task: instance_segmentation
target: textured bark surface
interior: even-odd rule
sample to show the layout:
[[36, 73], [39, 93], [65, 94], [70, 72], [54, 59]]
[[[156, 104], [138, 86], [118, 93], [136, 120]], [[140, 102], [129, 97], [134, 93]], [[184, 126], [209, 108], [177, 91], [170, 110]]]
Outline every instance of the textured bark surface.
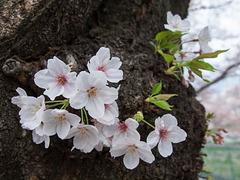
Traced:
[[[41, 0], [31, 6], [28, 11], [24, 11], [27, 1], [10, 1], [22, 4], [18, 11], [23, 13], [21, 22], [9, 33], [1, 31], [0, 42], [0, 58], [3, 69], [0, 73], [0, 104], [1, 110], [0, 133], [0, 159], [0, 179], [84, 179], [156, 179], [171, 180], [180, 179], [184, 180], [193, 179], [198, 179], [198, 172], [201, 171], [203, 162], [200, 153], [206, 128], [204, 116], [205, 112], [203, 107], [195, 98], [196, 94], [192, 87], [186, 88], [176, 78], [163, 74], [167, 67], [164, 61], [154, 51], [149, 42], [155, 37], [156, 33], [163, 29], [163, 25], [166, 21], [166, 11], [171, 10], [174, 14], [178, 13], [183, 17], [187, 15], [188, 0], [131, 0], [127, 1], [109, 0], [53, 0], [47, 1]], [[119, 93], [118, 103], [120, 111], [120, 121], [131, 117], [139, 110], [143, 111], [146, 120], [154, 124], [154, 119], [169, 112], [143, 102], [148, 97], [154, 84], [160, 81], [164, 82], [162, 93], [168, 93], [179, 94], [168, 102], [174, 105], [172, 113], [178, 120], [179, 126], [187, 132], [188, 136], [185, 142], [173, 145], [174, 150], [172, 156], [163, 159], [158, 153], [156, 147], [153, 151], [156, 159], [152, 165], [141, 161], [138, 167], [133, 170], [127, 170], [122, 163], [122, 158], [112, 159], [107, 148], [102, 152], [93, 151], [89, 154], [84, 154], [77, 150], [70, 151], [72, 146], [72, 140], [62, 141], [55, 136], [51, 137], [51, 144], [49, 149], [45, 149], [43, 144], [37, 145], [32, 142], [31, 132], [22, 129], [19, 122], [18, 108], [11, 104], [11, 97], [17, 95], [15, 89], [20, 86], [26, 90], [29, 95], [39, 96], [42, 91], [36, 88], [32, 79], [35, 72], [45, 66], [45, 61], [55, 55], [67, 62], [72, 55], [77, 62], [76, 71], [86, 70], [87, 61], [94, 55], [101, 46], [109, 47], [113, 56], [120, 57], [123, 63], [121, 68], [124, 72], [124, 79], [120, 82], [121, 86]], [[138, 130], [141, 132], [142, 138], [145, 142], [147, 134], [153, 129], [142, 123]], [[14, 11], [11, 9], [20, 6], [9, 6], [7, 11]], [[4, 24], [11, 21], [6, 18], [6, 22], [0, 22]], [[0, 12], [3, 14], [4, 8]]]

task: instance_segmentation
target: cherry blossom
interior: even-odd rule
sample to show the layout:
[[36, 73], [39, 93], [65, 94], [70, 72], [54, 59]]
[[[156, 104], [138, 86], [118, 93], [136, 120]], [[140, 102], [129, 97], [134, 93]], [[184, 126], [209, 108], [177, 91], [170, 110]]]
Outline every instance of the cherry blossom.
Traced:
[[24, 105], [20, 111], [19, 113], [21, 120], [20, 118], [20, 123], [21, 123], [23, 128], [32, 130], [39, 126], [41, 124], [42, 120], [42, 115], [45, 109], [45, 104], [44, 100], [45, 100], [43, 95], [42, 95], [37, 98], [29, 96], [23, 96], [22, 95], [21, 100]]
[[177, 125], [177, 119], [173, 116], [170, 114], [166, 114], [160, 118], [160, 117], [155, 120], [155, 130], [150, 133], [147, 138], [147, 144], [152, 148], [154, 148], [158, 143], [158, 150], [160, 154], [164, 157], [170, 156], [172, 153], [173, 152], [172, 143], [178, 143], [184, 141], [186, 141], [185, 140], [187, 136], [186, 132], [179, 127]]
[[169, 24], [164, 24], [164, 27], [169, 30], [172, 31], [181, 31], [185, 32], [189, 31], [190, 27], [190, 22], [186, 20], [182, 20], [180, 16], [177, 14], [173, 16], [173, 15], [169, 10], [167, 13], [167, 23]]
[[63, 139], [68, 135], [71, 126], [76, 126], [78, 125], [80, 121], [80, 117], [77, 116], [77, 115], [70, 113], [69, 112], [65, 110], [53, 109], [54, 110], [51, 109], [47, 110], [46, 110], [43, 115], [43, 122], [44, 124], [43, 129], [43, 133], [49, 136], [51, 136], [57, 134], [59, 138]]
[[117, 103], [114, 101], [113, 103], [109, 104], [104, 104], [105, 110], [104, 109], [104, 114], [101, 118], [97, 118], [98, 121], [103, 124], [109, 125], [114, 124], [115, 120], [115, 118], [119, 116], [119, 112]]
[[204, 53], [208, 53], [214, 51], [209, 47], [208, 42], [212, 41], [211, 40], [211, 37], [209, 31], [208, 26], [207, 26], [201, 30], [198, 37], [198, 41], [200, 46], [200, 48], [203, 54]]
[[124, 138], [119, 141], [118, 142], [114, 147], [110, 149], [111, 156], [115, 157], [113, 158], [118, 157], [124, 155], [123, 160], [123, 162], [126, 168], [131, 170], [137, 167], [139, 163], [139, 159], [141, 159], [146, 162], [148, 163], [152, 163], [155, 159], [154, 155], [152, 154], [151, 149], [148, 144], [138, 139], [137, 139]]
[[138, 122], [131, 118], [129, 118], [123, 122], [118, 122], [114, 124], [109, 126], [105, 126], [104, 128], [104, 132], [107, 137], [109, 137], [113, 136], [112, 142], [114, 146], [117, 142], [118, 141], [125, 137], [136, 139], [139, 139], [140, 141], [140, 135], [136, 129], [138, 128], [139, 124]]
[[106, 77], [103, 72], [97, 71], [93, 72], [90, 74], [85, 71], [81, 71], [78, 76], [76, 80], [77, 92], [75, 95], [70, 98], [70, 104], [73, 108], [77, 109], [81, 109], [85, 106], [88, 111], [89, 115], [94, 118], [99, 118], [103, 117], [105, 110], [105, 104], [110, 104], [114, 102], [118, 97], [118, 90], [115, 88], [111, 88], [107, 86], [107, 81]]
[[56, 57], [54, 55], [53, 59], [49, 59], [47, 65], [47, 69], [44, 69], [37, 72], [34, 77], [34, 81], [37, 86], [41, 88], [45, 89], [44, 94], [48, 96], [51, 100], [53, 100], [58, 96], [62, 95], [67, 98], [69, 98], [73, 93], [74, 95], [76, 87], [75, 89], [76, 72], [70, 72], [71, 68], [71, 67], [67, 65], [62, 61]]
[[103, 71], [106, 76], [108, 81], [110, 82], [117, 83], [121, 80], [123, 79], [123, 71], [119, 69], [122, 64], [122, 63], [118, 57], [112, 57], [110, 60], [110, 52], [109, 48], [103, 47], [101, 47], [96, 54], [96, 55], [91, 58], [87, 65], [88, 69], [90, 72], [91, 73], [95, 71]]
[[96, 127], [95, 127], [91, 125], [86, 125], [80, 124], [76, 127], [73, 127], [70, 131], [67, 137], [65, 138], [68, 139], [74, 137], [73, 140], [73, 146], [72, 150], [76, 148], [84, 152], [84, 153], [88, 153], [92, 151], [97, 144], [98, 146], [99, 140], [99, 136], [98, 138], [99, 133]]

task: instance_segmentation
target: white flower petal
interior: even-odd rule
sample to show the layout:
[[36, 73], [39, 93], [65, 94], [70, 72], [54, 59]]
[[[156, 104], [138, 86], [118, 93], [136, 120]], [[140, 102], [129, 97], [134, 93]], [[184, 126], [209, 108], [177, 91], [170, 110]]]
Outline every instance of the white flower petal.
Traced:
[[160, 138], [159, 134], [156, 133], [156, 131], [152, 131], [152, 133], [151, 131], [147, 137], [147, 143], [151, 148], [151, 149], [155, 147], [159, 142], [160, 140]]
[[164, 157], [170, 156], [171, 155], [173, 151], [172, 144], [171, 142], [167, 140], [163, 140], [161, 139], [158, 145], [158, 150], [160, 154]]
[[70, 125], [67, 121], [63, 121], [65, 122], [59, 123], [56, 127], [56, 131], [59, 138], [64, 139], [68, 134], [70, 130]]
[[81, 90], [86, 91], [91, 88], [91, 85], [89, 84], [90, 82], [88, 80], [90, 75], [89, 73], [85, 71], [81, 71], [77, 77], [76, 80], [76, 88], [80, 89]]
[[123, 72], [122, 70], [112, 69], [108, 69], [110, 70], [106, 71], [107, 80], [110, 82], [117, 83], [121, 80], [123, 79]]
[[16, 90], [19, 95], [22, 96], [27, 96], [27, 94], [25, 90], [19, 87], [16, 89]]
[[55, 82], [55, 77], [50, 74], [48, 70], [49, 69], [43, 69], [45, 70], [41, 70], [37, 72], [34, 76], [34, 81], [37, 86], [41, 88], [47, 89], [50, 86], [48, 85], [54, 83], [57, 84], [56, 80]]
[[108, 63], [108, 68], [111, 69], [119, 69], [121, 67], [122, 63], [120, 59], [121, 58], [116, 57], [112, 57], [110, 61]]
[[106, 87], [105, 88], [100, 90], [99, 93], [100, 94], [102, 99], [105, 105], [106, 104], [110, 104], [114, 102], [118, 97], [118, 90], [116, 88], [110, 87], [112, 88]]
[[123, 162], [124, 164], [127, 169], [133, 169], [137, 167], [139, 163], [139, 156], [137, 152], [133, 151], [134, 152], [129, 151], [124, 155]]
[[44, 136], [45, 148], [47, 149], [49, 147], [50, 143], [50, 137], [48, 136]]
[[127, 130], [126, 133], [127, 137], [135, 140], [138, 141], [140, 140], [140, 135], [137, 130]]
[[86, 110], [88, 110], [89, 115], [94, 118], [102, 117], [104, 114], [104, 104], [101, 98], [99, 97], [95, 97], [93, 98], [89, 98], [89, 100], [87, 104], [86, 105]]
[[111, 156], [115, 157], [113, 158], [121, 156], [125, 154], [127, 150], [127, 146], [122, 146], [124, 147], [120, 146], [116, 146], [110, 149]]
[[105, 73], [104, 73], [101, 71], [95, 71], [91, 73], [88, 80], [92, 87], [96, 87], [96, 88], [100, 89], [105, 87], [107, 83], [107, 79]]
[[174, 143], [178, 143], [186, 140], [187, 135], [185, 131], [180, 128], [180, 127], [177, 126], [175, 127], [169, 132], [168, 137], [169, 140]]
[[45, 122], [43, 126], [43, 133], [49, 136], [55, 135], [56, 133], [56, 123], [53, 121], [49, 121], [51, 122]]
[[64, 92], [64, 87], [59, 85], [55, 85], [57, 86], [50, 88], [52, 89], [48, 89], [44, 91], [44, 95], [46, 95], [52, 100], [56, 99], [54, 98], [60, 95]]
[[97, 71], [100, 65], [99, 64], [99, 60], [97, 56], [93, 56], [89, 61], [87, 64], [88, 69], [91, 74], [92, 72]]
[[177, 124], [177, 120], [173, 115], [169, 114], [166, 114], [161, 117], [161, 118], [164, 123], [164, 126], [168, 127], [171, 126], [177, 126], [178, 122]]
[[75, 114], [69, 113], [67, 113], [66, 116], [67, 121], [71, 124], [69, 125], [76, 126], [77, 126], [81, 120], [81, 118]]
[[74, 138], [73, 141], [74, 147], [81, 150], [82, 149], [85, 147], [88, 141], [88, 137], [86, 135], [78, 133]]
[[50, 72], [50, 73], [53, 72], [52, 74], [55, 75], [53, 74], [61, 75], [65, 74], [69, 72], [69, 68], [68, 67], [63, 61], [59, 59], [55, 56], [54, 55], [53, 59], [49, 59], [47, 63], [47, 67]]
[[110, 59], [110, 52], [109, 48], [103, 47], [101, 47], [96, 54], [96, 55], [99, 59], [100, 64], [101, 64], [105, 61]]
[[133, 129], [137, 129], [139, 125], [139, 123], [135, 120], [131, 118], [127, 118], [129, 119], [125, 120], [126, 125], [127, 123], [128, 128]]
[[80, 91], [78, 92], [74, 95], [75, 96], [70, 97], [70, 101], [69, 102], [71, 107], [76, 108], [74, 109], [79, 109], [83, 108], [87, 104], [89, 100], [88, 93], [84, 91]]
[[141, 159], [146, 162], [148, 163], [152, 163], [155, 159], [154, 155], [153, 155], [149, 146], [144, 142], [141, 141], [137, 144], [138, 148], [138, 152], [140, 159]]

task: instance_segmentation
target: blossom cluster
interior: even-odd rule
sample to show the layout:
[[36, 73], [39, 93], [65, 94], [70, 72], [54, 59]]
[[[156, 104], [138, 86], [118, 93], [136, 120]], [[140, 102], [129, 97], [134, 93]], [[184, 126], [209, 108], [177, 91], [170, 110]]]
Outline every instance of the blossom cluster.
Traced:
[[[210, 82], [202, 77], [202, 70], [214, 71], [217, 70], [208, 63], [204, 61], [204, 58], [217, 58], [218, 54], [228, 51], [226, 50], [219, 50], [215, 52], [213, 50], [208, 44], [211, 40], [211, 37], [209, 31], [209, 27], [207, 26], [202, 29], [198, 35], [189, 35], [190, 26], [190, 22], [184, 18], [183, 21], [178, 14], [174, 15], [169, 11], [167, 14], [167, 23], [163, 26], [170, 31], [164, 31], [157, 34], [155, 38], [157, 42], [156, 44], [152, 43], [156, 51], [160, 53], [164, 58], [167, 63], [173, 65], [165, 73], [169, 75], [173, 75], [177, 78], [182, 81], [182, 82], [187, 88], [189, 85], [188, 81], [183, 77], [182, 67], [186, 67], [189, 75], [188, 78], [190, 82], [194, 82], [195, 80], [193, 73], [203, 79], [205, 82]], [[169, 52], [165, 53], [167, 49]], [[178, 76], [180, 72], [181, 77]], [[181, 44], [179, 41], [181, 38]]]
[[[141, 141], [140, 135], [137, 129], [142, 118], [129, 118], [124, 121], [119, 121], [119, 111], [117, 103], [119, 88], [110, 87], [108, 82], [117, 83], [123, 79], [123, 71], [119, 69], [122, 64], [121, 60], [117, 57], [110, 58], [110, 50], [105, 47], [101, 47], [96, 54], [89, 61], [87, 65], [89, 72], [82, 70], [79, 74], [71, 71], [72, 64], [66, 64], [55, 56], [47, 61], [47, 68], [37, 72], [34, 77], [34, 81], [37, 86], [44, 89], [43, 95], [37, 97], [28, 96], [26, 92], [21, 88], [16, 88], [19, 95], [12, 98], [12, 103], [21, 108], [19, 112], [21, 125], [23, 129], [31, 130], [33, 140], [36, 144], [45, 143], [45, 148], [50, 147], [50, 137], [56, 135], [63, 140], [73, 138], [73, 145], [72, 150], [77, 149], [85, 153], [90, 153], [94, 148], [98, 151], [102, 151], [103, 147], [110, 147], [110, 153], [113, 158], [124, 155], [123, 160], [124, 165], [129, 169], [134, 169], [139, 163], [139, 159], [151, 164], [155, 159], [151, 149], [158, 145], [158, 151], [163, 157], [167, 157], [171, 155], [173, 151], [172, 143], [178, 143], [184, 141], [187, 136], [186, 132], [178, 126], [177, 120], [174, 116], [167, 114], [156, 119], [154, 130], [148, 136], [146, 142]], [[79, 115], [68, 112], [71, 108], [79, 110]], [[67, 99], [61, 100], [55, 98], [62, 96]], [[52, 101], [45, 101], [46, 96]], [[89, 117], [92, 117], [90, 122]]]

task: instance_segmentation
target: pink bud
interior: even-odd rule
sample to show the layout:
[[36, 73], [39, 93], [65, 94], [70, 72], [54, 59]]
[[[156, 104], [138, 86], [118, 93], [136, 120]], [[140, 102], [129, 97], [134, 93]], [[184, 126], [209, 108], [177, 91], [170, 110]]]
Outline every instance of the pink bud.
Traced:
[[191, 81], [189, 82], [194, 82], [195, 80], [195, 78], [191, 71], [187, 71], [189, 72], [189, 77], [187, 78]]
[[204, 140], [207, 141], [208, 141], [208, 139], [205, 135]]
[[184, 76], [181, 76], [183, 85], [188, 88], [189, 86], [189, 84], [187, 80], [185, 80]]

